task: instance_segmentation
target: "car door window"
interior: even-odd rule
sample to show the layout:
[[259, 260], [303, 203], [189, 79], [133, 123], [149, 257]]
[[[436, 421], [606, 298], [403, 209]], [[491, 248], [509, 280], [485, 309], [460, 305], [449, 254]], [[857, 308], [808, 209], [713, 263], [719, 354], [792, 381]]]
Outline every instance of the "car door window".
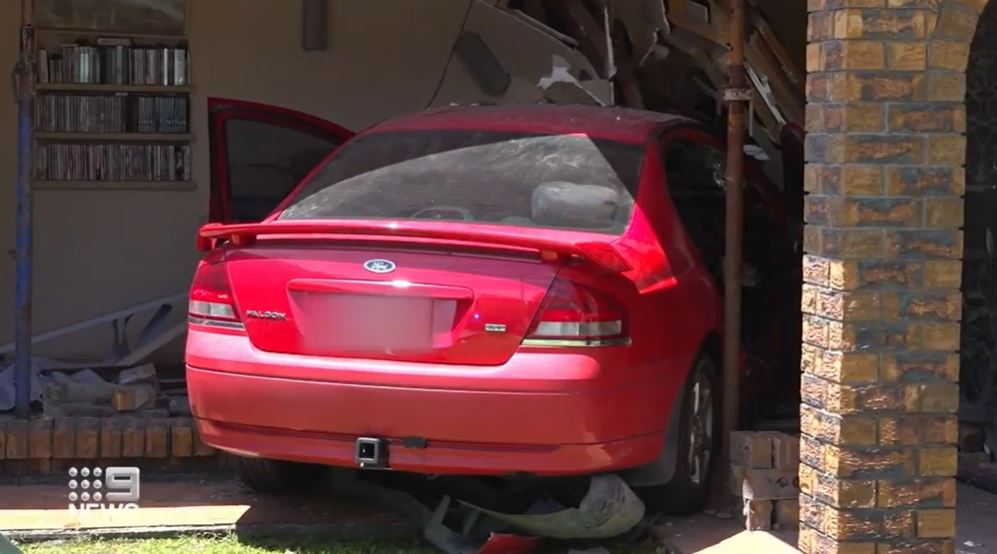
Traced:
[[232, 222], [258, 221], [268, 216], [302, 179], [335, 148], [337, 144], [319, 137], [293, 129], [253, 120], [233, 119], [226, 122], [225, 130], [228, 149], [229, 198]]
[[[742, 293], [742, 318], [741, 337], [746, 353], [754, 360], [764, 363], [778, 361], [781, 354], [773, 349], [773, 337], [778, 335], [790, 324], [781, 316], [798, 314], [782, 304], [791, 285], [785, 279], [790, 273], [785, 262], [787, 252], [786, 231], [773, 216], [772, 199], [763, 195], [763, 183], [753, 180], [752, 171], [747, 171], [744, 182], [743, 208]], [[726, 207], [725, 152], [710, 144], [679, 138], [668, 143], [665, 152], [665, 172], [669, 193], [683, 226], [699, 252], [705, 266], [714, 276], [717, 287], [723, 289], [723, 261], [725, 253], [725, 223]]]
[[226, 223], [258, 222], [271, 214], [303, 178], [335, 149], [353, 136], [352, 132], [332, 122], [287, 108], [234, 99], [212, 97], [208, 99], [211, 168], [210, 221]]
[[709, 145], [686, 139], [678, 139], [668, 143], [664, 156], [666, 177], [669, 193], [683, 226], [697, 249], [708, 270], [721, 282], [725, 230], [725, 198], [724, 183], [725, 164], [722, 152]]

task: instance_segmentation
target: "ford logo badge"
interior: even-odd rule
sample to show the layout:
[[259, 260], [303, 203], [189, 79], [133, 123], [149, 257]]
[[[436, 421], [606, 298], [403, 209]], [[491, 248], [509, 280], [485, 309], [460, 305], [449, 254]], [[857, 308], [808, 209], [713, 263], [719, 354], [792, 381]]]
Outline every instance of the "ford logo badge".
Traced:
[[382, 259], [372, 259], [364, 262], [364, 268], [372, 273], [383, 274], [390, 273], [396, 269], [396, 264], [390, 260]]

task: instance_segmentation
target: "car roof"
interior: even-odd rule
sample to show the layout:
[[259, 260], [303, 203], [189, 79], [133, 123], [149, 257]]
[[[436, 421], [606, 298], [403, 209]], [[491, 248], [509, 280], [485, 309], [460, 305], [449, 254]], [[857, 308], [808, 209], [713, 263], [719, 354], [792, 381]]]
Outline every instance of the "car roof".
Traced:
[[538, 105], [498, 106], [456, 106], [434, 109], [393, 118], [372, 127], [366, 132], [371, 133], [394, 131], [461, 129], [534, 132], [548, 134], [581, 133], [596, 137], [632, 143], [643, 143], [662, 126], [681, 123], [693, 123], [691, 119], [679, 115], [614, 107], [609, 107], [542, 104]]

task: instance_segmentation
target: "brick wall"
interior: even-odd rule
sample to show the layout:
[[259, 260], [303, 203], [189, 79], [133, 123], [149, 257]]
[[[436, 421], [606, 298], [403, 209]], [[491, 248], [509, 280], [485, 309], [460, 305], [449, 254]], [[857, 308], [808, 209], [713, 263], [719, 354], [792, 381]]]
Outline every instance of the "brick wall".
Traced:
[[18, 420], [11, 417], [0, 417], [0, 481], [25, 475], [57, 473], [69, 467], [95, 462], [134, 465], [147, 468], [180, 469], [197, 466], [195, 458], [214, 457], [218, 452], [202, 442], [191, 418], [145, 418], [131, 417], [99, 418], [38, 418], [30, 420]]
[[800, 549], [807, 553], [842, 552], [867, 554], [952, 552], [955, 529], [955, 490], [961, 297], [960, 293], [966, 145], [965, 69], [977, 18], [987, 0], [809, 0], [807, 107], [805, 246], [803, 298], [804, 323], [802, 367], [801, 524]]

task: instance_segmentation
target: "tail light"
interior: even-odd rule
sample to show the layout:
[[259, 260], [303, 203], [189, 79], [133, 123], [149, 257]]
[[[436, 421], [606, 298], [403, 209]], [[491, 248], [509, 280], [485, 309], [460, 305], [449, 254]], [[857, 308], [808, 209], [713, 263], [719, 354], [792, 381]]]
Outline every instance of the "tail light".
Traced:
[[549, 344], [553, 341], [568, 346], [597, 346], [624, 343], [627, 339], [626, 316], [625, 311], [619, 303], [605, 292], [562, 278], [557, 278], [549, 289], [536, 319], [526, 338], [525, 344]]
[[190, 293], [189, 306], [189, 319], [191, 323], [242, 330], [244, 326], [238, 315], [232, 294], [223, 254], [209, 256], [200, 263], [196, 272]]

